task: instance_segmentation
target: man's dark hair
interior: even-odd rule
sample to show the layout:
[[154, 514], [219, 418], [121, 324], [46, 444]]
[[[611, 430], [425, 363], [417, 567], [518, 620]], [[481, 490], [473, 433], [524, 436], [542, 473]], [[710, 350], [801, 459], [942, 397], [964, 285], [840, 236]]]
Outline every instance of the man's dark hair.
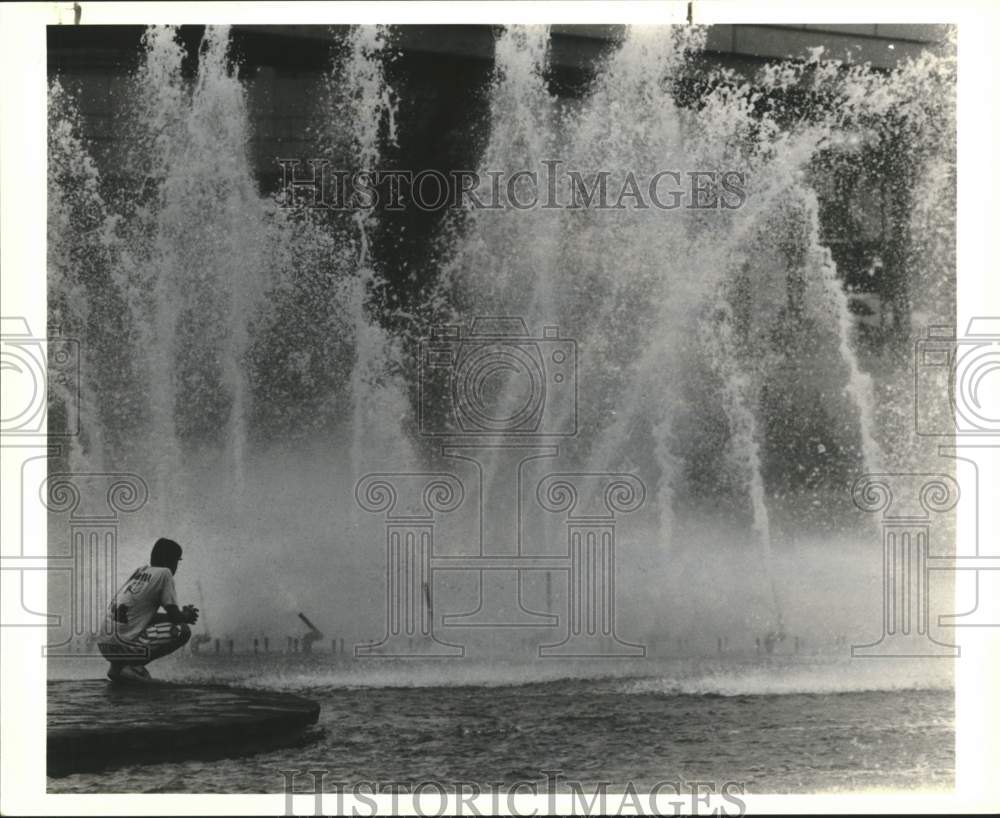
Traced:
[[152, 549], [150, 559], [150, 565], [153, 567], [170, 567], [175, 566], [182, 553], [182, 547], [176, 542], [166, 538], [160, 538], [155, 543]]

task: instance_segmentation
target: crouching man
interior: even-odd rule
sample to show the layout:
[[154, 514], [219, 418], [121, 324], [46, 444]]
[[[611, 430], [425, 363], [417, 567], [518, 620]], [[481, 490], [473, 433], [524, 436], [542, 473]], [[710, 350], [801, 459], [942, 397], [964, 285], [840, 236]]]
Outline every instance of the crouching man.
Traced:
[[197, 622], [199, 610], [191, 605], [178, 607], [173, 577], [181, 560], [182, 549], [175, 541], [160, 537], [154, 544], [148, 565], [137, 568], [116, 594], [107, 611], [106, 631], [114, 634], [113, 638], [98, 643], [99, 650], [111, 664], [107, 676], [111, 681], [149, 682], [151, 678], [145, 666], [150, 662], [174, 652], [187, 643], [191, 636], [190, 625]]

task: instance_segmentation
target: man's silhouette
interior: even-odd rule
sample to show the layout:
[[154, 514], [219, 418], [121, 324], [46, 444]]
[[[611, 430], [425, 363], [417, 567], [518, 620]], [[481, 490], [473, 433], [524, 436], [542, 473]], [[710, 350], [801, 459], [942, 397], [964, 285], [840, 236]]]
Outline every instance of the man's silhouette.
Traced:
[[189, 625], [197, 622], [199, 610], [190, 604], [178, 609], [173, 577], [181, 559], [182, 549], [175, 541], [160, 537], [154, 544], [148, 565], [139, 567], [116, 594], [107, 611], [107, 630], [114, 634], [113, 638], [98, 644], [100, 651], [111, 664], [106, 676], [113, 681], [150, 681], [145, 665], [182, 647], [191, 637]]

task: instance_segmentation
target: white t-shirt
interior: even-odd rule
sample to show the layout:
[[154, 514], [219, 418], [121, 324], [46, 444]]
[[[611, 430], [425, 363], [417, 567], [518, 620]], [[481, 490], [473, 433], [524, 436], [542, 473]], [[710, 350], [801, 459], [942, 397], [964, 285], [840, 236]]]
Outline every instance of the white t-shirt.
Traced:
[[107, 622], [109, 629], [113, 628], [121, 640], [133, 640], [150, 622], [161, 606], [177, 605], [173, 575], [169, 568], [145, 565], [136, 570], [116, 594], [107, 611]]

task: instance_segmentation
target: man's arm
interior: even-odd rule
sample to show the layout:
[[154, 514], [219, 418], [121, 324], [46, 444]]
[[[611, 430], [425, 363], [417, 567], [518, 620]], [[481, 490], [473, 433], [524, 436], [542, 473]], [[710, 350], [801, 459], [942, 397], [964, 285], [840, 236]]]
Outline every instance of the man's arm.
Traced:
[[161, 594], [161, 604], [165, 611], [160, 621], [165, 621], [175, 624], [195, 624], [198, 618], [198, 610], [191, 605], [186, 605], [182, 609], [178, 608], [176, 594], [172, 575], [166, 575], [164, 579]]
[[198, 610], [191, 605], [187, 605], [180, 609], [175, 605], [164, 605], [166, 621], [176, 624], [196, 624], [198, 616]]

